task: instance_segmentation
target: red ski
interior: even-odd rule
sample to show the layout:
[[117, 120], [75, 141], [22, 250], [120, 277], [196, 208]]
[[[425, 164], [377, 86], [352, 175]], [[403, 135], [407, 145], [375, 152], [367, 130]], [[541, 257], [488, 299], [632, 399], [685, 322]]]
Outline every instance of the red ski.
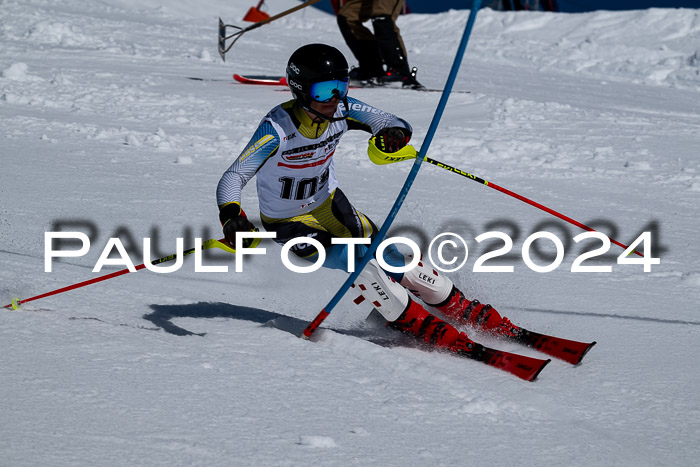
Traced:
[[475, 348], [471, 351], [457, 351], [457, 355], [476, 360], [510, 373], [518, 377], [531, 382], [535, 380], [539, 374], [551, 360], [549, 359], [544, 360], [490, 348], [484, 346], [480, 344], [475, 344]]
[[233, 78], [234, 80], [243, 84], [265, 85], [278, 86], [287, 86], [286, 77], [270, 76], [245, 76], [237, 74], [233, 74]]
[[519, 334], [512, 338], [518, 342], [532, 348], [551, 356], [565, 361], [574, 365], [578, 365], [587, 353], [596, 343], [595, 341], [588, 343], [570, 340], [556, 337], [535, 332], [520, 328]]
[[[286, 87], [288, 84], [285, 76], [257, 75], [247, 75], [233, 74], [233, 79], [237, 82], [243, 84], [277, 86], [281, 86]], [[388, 85], [385, 87], [392, 89], [396, 89], [413, 90], [427, 92], [440, 92], [444, 91], [440, 89], [432, 89], [423, 87], [419, 88], [413, 88], [409, 87], [401, 88], [394, 88]], [[380, 89], [385, 86], [379, 85], [362, 85], [352, 84], [349, 89], [359, 89], [363, 88], [376, 89]], [[471, 91], [453, 90], [452, 93], [469, 93]], [[193, 80], [198, 78], [189, 78]]]

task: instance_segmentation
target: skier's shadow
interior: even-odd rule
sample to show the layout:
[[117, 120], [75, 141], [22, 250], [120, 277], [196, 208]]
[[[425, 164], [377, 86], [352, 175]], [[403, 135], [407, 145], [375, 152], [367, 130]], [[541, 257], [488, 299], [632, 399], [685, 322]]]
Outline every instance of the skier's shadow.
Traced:
[[175, 324], [171, 321], [176, 318], [227, 318], [250, 321], [263, 324], [285, 316], [260, 309], [221, 303], [200, 302], [195, 304], [171, 305], [165, 305], [153, 304], [149, 307], [154, 311], [142, 317], [171, 334], [182, 336], [196, 335], [203, 336], [207, 333], [192, 332]]
[[[299, 337], [309, 323], [304, 320], [256, 308], [222, 303], [199, 302], [195, 304], [171, 305], [164, 305], [154, 304], [149, 306], [154, 311], [142, 317], [168, 333], [179, 336], [203, 336], [207, 333], [198, 333], [190, 331], [173, 323], [174, 318], [227, 318], [248, 321], [259, 324], [264, 327], [271, 327], [291, 333]], [[361, 338], [382, 346], [402, 346], [407, 344], [402, 338], [402, 334], [388, 329], [375, 319], [368, 319], [361, 327], [354, 329], [341, 329], [333, 328], [334, 332]]]

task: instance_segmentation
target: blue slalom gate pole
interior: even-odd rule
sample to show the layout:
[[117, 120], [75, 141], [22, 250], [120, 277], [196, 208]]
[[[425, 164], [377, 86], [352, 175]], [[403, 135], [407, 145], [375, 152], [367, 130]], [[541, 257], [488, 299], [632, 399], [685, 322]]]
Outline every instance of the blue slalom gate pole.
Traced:
[[341, 286], [326, 306], [306, 328], [300, 337], [308, 339], [335, 307], [355, 281], [366, 265], [373, 257], [378, 246], [382, 242], [402, 205], [415, 179], [433, 138], [445, 108], [455, 80], [480, 6], [482, 0], [474, 0], [465, 29], [439, 102], [424, 141], [404, 184], [393, 206], [379, 232], [366, 253], [356, 265], [356, 269]]

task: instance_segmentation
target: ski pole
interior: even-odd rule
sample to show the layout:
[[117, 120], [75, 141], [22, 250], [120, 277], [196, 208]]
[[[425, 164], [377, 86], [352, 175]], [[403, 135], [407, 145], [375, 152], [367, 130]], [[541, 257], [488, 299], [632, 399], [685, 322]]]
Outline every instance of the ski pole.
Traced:
[[[26, 303], [79, 288], [123, 275], [127, 274], [131, 271], [128, 268], [123, 270], [118, 271], [68, 286], [26, 299], [21, 300], [14, 297], [11, 303], [3, 307], [7, 309], [18, 309], [22, 304]], [[224, 239], [219, 240], [211, 239], [202, 243], [202, 249], [218, 248], [231, 253], [236, 253], [234, 250], [224, 243]], [[177, 258], [177, 253], [151, 261], [150, 265], [156, 265], [171, 261]], [[183, 252], [183, 257], [191, 254], [195, 252], [195, 248], [191, 248]], [[134, 267], [136, 271], [146, 268], [145, 263]]]
[[[452, 172], [501, 192], [533, 206], [587, 231], [596, 232], [596, 230], [550, 208], [500, 186], [457, 168], [431, 158], [424, 155], [424, 161], [428, 163]], [[417, 158], [419, 155], [413, 146], [408, 145], [394, 153], [387, 153], [383, 152], [377, 148], [373, 138], [371, 138], [369, 143], [368, 154], [369, 158], [376, 164], [389, 164], [399, 162], [410, 159]], [[607, 236], [610, 241], [626, 250], [628, 246], [608, 236]], [[635, 250], [631, 250], [636, 254], [643, 257], [643, 254]]]
[[[596, 230], [586, 225], [556, 211], [550, 208], [509, 190], [479, 177], [444, 163], [437, 161], [426, 156], [424, 161], [426, 162], [462, 176], [476, 182], [494, 189], [553, 215], [558, 218], [570, 223], [587, 231], [596, 232]], [[608, 236], [610, 241], [624, 249], [628, 249], [628, 246]], [[632, 251], [641, 257], [643, 254], [635, 250]]]
[[[275, 20], [288, 15], [301, 9], [319, 2], [321, 0], [309, 0], [303, 3], [278, 14], [258, 22], [245, 28], [233, 25], [224, 24], [220, 17], [219, 20], [218, 52], [225, 63], [225, 55], [242, 35], [244, 33], [269, 23]], [[233, 28], [239, 31], [228, 36], [227, 37], [226, 32], [227, 28]], [[226, 41], [235, 37], [235, 38], [226, 48]]]
[[466, 49], [476, 16], [481, 4], [481, 0], [475, 0], [468, 19], [449, 74], [439, 102], [424, 140], [419, 154], [414, 156], [415, 160], [410, 172], [385, 221], [363, 257], [359, 260], [355, 270], [341, 286], [325, 307], [321, 310], [313, 321], [307, 325], [300, 337], [308, 340], [339, 302], [358, 277], [364, 268], [373, 257], [378, 245], [382, 242], [405, 199], [416, 177], [436, 131], [445, 108]]

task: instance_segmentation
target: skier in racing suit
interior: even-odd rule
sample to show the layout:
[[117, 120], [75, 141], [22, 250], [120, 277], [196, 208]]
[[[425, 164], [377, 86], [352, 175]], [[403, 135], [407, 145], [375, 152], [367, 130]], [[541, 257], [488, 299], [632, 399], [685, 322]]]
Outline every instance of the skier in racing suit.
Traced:
[[[310, 237], [320, 242], [327, 252], [324, 267], [347, 270], [349, 248], [347, 244], [331, 244], [333, 237], [373, 238], [379, 230], [373, 221], [353, 206], [339, 187], [334, 168], [334, 152], [345, 131], [358, 128], [373, 134], [372, 144], [379, 153], [389, 155], [405, 147], [412, 134], [412, 128], [406, 121], [348, 96], [348, 64], [340, 51], [325, 44], [308, 44], [294, 52], [287, 63], [287, 80], [294, 99], [275, 107], [264, 117], [247, 146], [221, 178], [217, 188], [217, 201], [226, 240], [235, 247], [236, 232], [256, 230], [241, 208], [241, 190], [256, 175], [261, 220], [265, 229], [276, 233], [275, 241], [281, 244], [298, 237]], [[426, 310], [415, 298], [419, 296], [422, 301], [460, 324], [468, 323], [501, 335], [517, 333], [518, 329], [491, 307], [466, 298], [450, 279], [422, 263], [406, 273], [391, 273], [382, 269], [373, 258], [363, 270], [355, 284], [363, 299], [367, 299], [392, 327], [442, 348], [458, 352], [471, 352], [475, 345], [465, 334]], [[409, 262], [395, 246], [385, 249], [384, 258], [391, 266], [403, 266]], [[314, 262], [318, 253], [312, 244], [300, 243], [290, 249], [298, 256]], [[368, 249], [363, 245], [354, 245], [355, 256], [358, 261]]]

